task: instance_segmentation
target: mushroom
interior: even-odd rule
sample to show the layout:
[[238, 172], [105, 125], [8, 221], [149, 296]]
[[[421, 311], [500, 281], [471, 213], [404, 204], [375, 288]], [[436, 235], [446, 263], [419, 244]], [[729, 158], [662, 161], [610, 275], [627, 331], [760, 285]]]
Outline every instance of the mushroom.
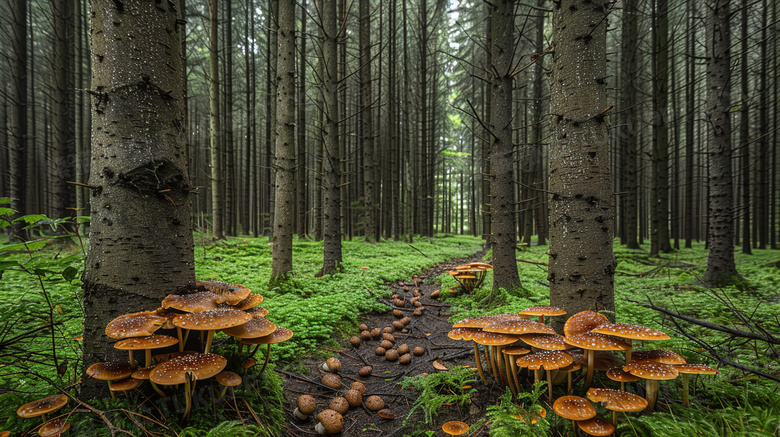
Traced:
[[418, 346], [413, 349], [413, 354], [417, 356], [420, 356], [424, 354], [425, 350], [425, 349], [419, 346]]
[[702, 364], [679, 364], [672, 366], [682, 375], [683, 383], [683, 392], [682, 405], [687, 408], [689, 404], [689, 374], [719, 374], [719, 371], [709, 366]]
[[679, 374], [677, 370], [670, 365], [658, 363], [646, 362], [638, 362], [636, 361], [623, 367], [623, 370], [633, 375], [646, 380], [646, 398], [648, 402], [647, 410], [652, 412], [658, 395], [658, 381], [675, 379]]
[[116, 318], [109, 322], [105, 330], [106, 335], [110, 338], [119, 340], [127, 338], [149, 336], [155, 333], [169, 318], [160, 316], [157, 311], [142, 311], [123, 315]]
[[265, 308], [261, 307], [257, 306], [259, 307], [254, 307], [246, 310], [245, 312], [251, 316], [252, 318], [259, 317], [265, 317], [269, 312], [270, 311]]
[[[286, 328], [277, 326], [276, 330], [271, 334], [261, 337], [242, 339], [241, 344], [251, 344], [258, 345], [267, 344], [267, 351], [264, 363], [259, 373], [262, 374], [270, 359], [270, 349], [272, 344], [283, 342], [288, 340], [294, 336], [293, 332]], [[254, 352], [250, 355], [254, 355]]]
[[225, 302], [225, 297], [208, 291], [205, 291], [182, 295], [168, 295], [161, 303], [163, 309], [173, 309], [185, 312], [192, 313], [216, 309], [218, 304]]
[[39, 436], [44, 437], [52, 437], [59, 436], [68, 431], [71, 425], [70, 423], [61, 419], [57, 418], [45, 423], [39, 428], [38, 432]]
[[586, 378], [584, 384], [584, 389], [589, 388], [595, 368], [594, 363], [595, 356], [594, 351], [623, 351], [630, 349], [630, 345], [624, 342], [605, 335], [587, 332], [578, 334], [567, 334], [565, 340], [567, 344], [581, 348], [586, 352], [588, 362], [587, 365], [588, 366]]
[[608, 370], [606, 374], [608, 378], [621, 384], [621, 390], [625, 390], [625, 382], [633, 382], [639, 379], [638, 377], [624, 371], [619, 367], [615, 367]]
[[297, 418], [301, 420], [305, 420], [315, 411], [316, 407], [316, 401], [313, 396], [306, 394], [299, 396], [296, 400], [296, 407], [293, 413]]
[[335, 410], [327, 409], [321, 412], [316, 416], [318, 423], [314, 429], [320, 434], [338, 434], [343, 428], [343, 416]]
[[[209, 354], [214, 334], [217, 330], [221, 330], [238, 326], [259, 319], [254, 319], [249, 315], [242, 311], [230, 308], [220, 308], [218, 309], [203, 311], [196, 313], [188, 313], [177, 316], [173, 319], [173, 324], [180, 330], [191, 330], [206, 331], [206, 342], [203, 352]], [[180, 350], [183, 350], [186, 339], [186, 334], [183, 339], [180, 336]], [[266, 320], [262, 318], [258, 320]]]
[[358, 370], [358, 372], [359, 376], [363, 377], [367, 377], [370, 376], [373, 370], [373, 367], [371, 366], [365, 366]]
[[354, 381], [351, 385], [351, 389], [357, 390], [362, 396], [367, 390], [366, 386], [362, 383], [358, 381]]
[[399, 355], [398, 351], [393, 349], [388, 349], [390, 350], [387, 350], [384, 356], [385, 356], [386, 360], [393, 362], [393, 361], [397, 361], [399, 357]]
[[398, 346], [397, 350], [400, 355], [403, 355], [409, 353], [409, 349], [410, 350], [408, 345], [404, 343], [399, 346]]
[[384, 348], [380, 346], [375, 350], [375, 354], [378, 356], [383, 356], [386, 354], [387, 350]]
[[460, 421], [450, 421], [442, 424], [442, 429], [446, 434], [454, 436], [458, 436], [467, 433], [469, 429], [469, 425], [464, 422]]
[[127, 338], [114, 344], [115, 349], [128, 350], [129, 354], [129, 361], [134, 367], [133, 352], [135, 350], [145, 350], [145, 366], [148, 367], [153, 366], [151, 350], [154, 349], [172, 346], [179, 342], [176, 338], [166, 335], [160, 335], [156, 334], [151, 336]]
[[[546, 371], [549, 399], [552, 400], [552, 385], [551, 370], [562, 368], [574, 363], [572, 357], [568, 354], [561, 351], [553, 350], [551, 351], [543, 351], [521, 357], [516, 360], [516, 364], [521, 367], [527, 367], [532, 370], [539, 371], [542, 367]], [[539, 382], [539, 374], [535, 371], [535, 382]]]
[[566, 314], [566, 311], [558, 307], [550, 306], [531, 306], [533, 307], [528, 307], [521, 311], [519, 315], [535, 317], [539, 317], [538, 318], [539, 323], [543, 323], [544, 316], [558, 316]]
[[63, 394], [59, 394], [36, 400], [23, 405], [17, 409], [17, 415], [22, 418], [31, 418], [41, 416], [44, 423], [46, 422], [46, 416], [47, 414], [58, 410], [67, 404], [69, 397]]
[[383, 340], [380, 344], [380, 348], [381, 347], [385, 349], [388, 350], [393, 348], [393, 343], [387, 340]]
[[[132, 375], [133, 371], [133, 367], [129, 363], [119, 362], [104, 362], [102, 363], [96, 363], [92, 365], [87, 369], [86, 373], [89, 377], [100, 380], [109, 381], [109, 382], [126, 378]], [[110, 392], [113, 399], [115, 396], [113, 391]]]
[[223, 386], [223, 388], [215, 402], [219, 402], [224, 396], [229, 386], [230, 387], [235, 387], [241, 384], [243, 380], [241, 376], [231, 371], [223, 370], [215, 376], [216, 381]]
[[518, 379], [518, 370], [516, 364], [516, 357], [530, 353], [529, 349], [517, 346], [514, 347], [507, 347], [502, 349], [501, 351], [504, 357], [506, 367], [509, 369], [508, 371], [511, 375], [514, 382], [514, 387], [511, 380], [509, 386], [515, 396], [522, 389]]
[[608, 436], [614, 433], [616, 427], [608, 421], [600, 417], [594, 417], [590, 419], [576, 422], [578, 427], [583, 430], [586, 434], [596, 436]]
[[[508, 345], [514, 343], [519, 339], [518, 335], [487, 332], [483, 330], [476, 333], [473, 338], [473, 342], [488, 346], [486, 353], [490, 350], [491, 351], [489, 363], [493, 371], [494, 376], [502, 382], [504, 382], [504, 378], [502, 370], [502, 360], [499, 359], [498, 352], [501, 346]], [[495, 349], [491, 347], [496, 346]]]
[[212, 281], [196, 280], [196, 287], [202, 287], [206, 290], [220, 295], [225, 298], [225, 303], [229, 305], [234, 305], [245, 299], [251, 294], [251, 290], [242, 285], [234, 284], [230, 284], [220, 281]]
[[112, 393], [115, 392], [126, 392], [131, 390], [135, 388], [139, 385], [139, 380], [132, 378], [127, 378], [122, 380], [109, 382], [109, 389]]
[[372, 395], [365, 400], [365, 404], [368, 409], [372, 411], [377, 411], [385, 407], [385, 403], [382, 398], [376, 395]]
[[332, 399], [327, 407], [343, 415], [349, 410], [350, 406], [349, 401], [344, 397], [339, 396]]
[[647, 400], [635, 394], [619, 390], [600, 388], [591, 388], [587, 391], [586, 395], [591, 401], [604, 403], [604, 407], [613, 411], [612, 424], [617, 425], [617, 412], [629, 412], [642, 410], [648, 406]]
[[341, 378], [339, 375], [331, 373], [325, 373], [321, 378], [321, 383], [326, 386], [333, 389], [337, 390], [341, 388]]
[[234, 309], [243, 310], [245, 311], [258, 306], [264, 301], [264, 297], [262, 295], [255, 293], [251, 293], [248, 297], [234, 305], [232, 305]]
[[326, 372], [333, 373], [337, 373], [341, 368], [341, 363], [336, 357], [331, 357], [326, 360], [326, 362], [321, 365], [321, 369]]
[[625, 339], [629, 346], [625, 352], [626, 364], [631, 364], [632, 346], [632, 340], [653, 341], [670, 339], [669, 335], [654, 329], [646, 327], [624, 323], [606, 323], [590, 331], [594, 333], [608, 335]]
[[411, 354], [407, 353], [402, 355], [401, 355], [398, 360], [399, 364], [406, 365], [411, 363]]
[[360, 406], [362, 403], [362, 393], [358, 390], [354, 389], [350, 389], [344, 396], [349, 406], [354, 408]]
[[395, 414], [390, 409], [386, 408], [379, 410], [377, 413], [379, 417], [386, 419], [391, 420], [395, 418]]
[[361, 338], [357, 336], [352, 336], [350, 339], [350, 344], [354, 347], [356, 348], [360, 346], [361, 342]]
[[584, 398], [576, 396], [564, 396], [557, 398], [553, 405], [553, 409], [559, 416], [573, 421], [573, 422], [591, 419], [596, 416], [596, 411], [591, 402]]
[[195, 382], [200, 379], [205, 379], [214, 376], [223, 370], [227, 364], [227, 360], [223, 357], [219, 355], [211, 353], [194, 353], [176, 357], [162, 363], [155, 367], [154, 371], [151, 373], [150, 380], [160, 385], [174, 385], [184, 383], [184, 391], [186, 407], [182, 420], [185, 422], [191, 409], [191, 397], [195, 387]]

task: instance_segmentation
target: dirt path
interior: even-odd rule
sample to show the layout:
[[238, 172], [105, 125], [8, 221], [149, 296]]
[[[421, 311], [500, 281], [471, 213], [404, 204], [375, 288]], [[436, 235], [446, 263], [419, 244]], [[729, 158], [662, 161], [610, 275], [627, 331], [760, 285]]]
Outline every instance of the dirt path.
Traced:
[[[485, 388], [476, 373], [474, 386], [479, 388], [478, 393], [472, 395], [472, 405], [463, 412], [453, 405], [443, 407], [432, 424], [424, 425], [424, 417], [417, 411], [410, 419], [406, 418], [418, 394], [414, 389], [402, 390], [398, 384], [404, 377], [436, 372], [432, 363], [439, 359], [448, 367], [474, 364], [472, 342], [453, 341], [446, 336], [452, 325], [446, 320], [451, 316], [450, 305], [431, 298], [431, 293], [440, 287], [432, 285], [419, 284], [420, 301], [425, 308], [423, 316], [413, 316], [414, 306], [410, 302], [416, 288], [412, 277], [405, 281], [387, 284], [399, 298], [405, 300], [405, 307], [397, 308], [389, 298], [385, 303], [398, 309], [412, 319], [401, 332], [394, 328], [392, 334], [395, 339], [394, 349], [405, 343], [411, 350], [421, 346], [425, 351], [421, 356], [412, 355], [411, 364], [402, 365], [398, 361], [392, 362], [374, 352], [383, 338], [364, 341], [356, 348], [351, 346], [348, 338], [339, 340], [343, 347], [342, 351], [332, 351], [341, 361], [341, 389], [335, 391], [318, 383], [325, 372], [318, 367], [323, 362], [312, 362], [304, 363], [310, 371], [307, 377], [287, 373], [288, 380], [285, 389], [287, 416], [287, 433], [291, 436], [315, 435], [316, 420], [313, 416], [303, 422], [292, 415], [296, 398], [303, 394], [311, 394], [317, 401], [317, 413], [325, 409], [334, 397], [344, 395], [354, 381], [359, 381], [367, 387], [363, 400], [374, 394], [380, 396], [395, 415], [395, 419], [384, 419], [364, 406], [350, 409], [344, 416], [344, 436], [398, 436], [409, 435], [415, 430], [436, 430], [436, 436], [444, 436], [440, 425], [450, 420], [461, 420], [471, 424], [484, 415], [486, 402], [495, 400], [497, 393], [490, 393], [497, 388]], [[371, 329], [388, 327], [398, 320], [391, 311], [385, 314], [373, 314], [362, 321]], [[467, 259], [458, 259], [445, 264], [434, 266], [420, 277], [434, 277], [460, 264], [479, 260], [483, 254], [479, 253]], [[374, 366], [370, 376], [362, 378], [357, 372], [367, 365]]]

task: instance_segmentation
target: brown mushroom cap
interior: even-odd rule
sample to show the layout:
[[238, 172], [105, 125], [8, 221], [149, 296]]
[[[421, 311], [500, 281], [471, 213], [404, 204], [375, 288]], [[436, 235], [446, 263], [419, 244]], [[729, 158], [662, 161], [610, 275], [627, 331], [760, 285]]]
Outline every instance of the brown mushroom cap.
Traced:
[[240, 385], [242, 382], [242, 377], [234, 372], [228, 371], [223, 370], [215, 376], [215, 380], [220, 384], [227, 387], [234, 387]]
[[658, 380], [668, 380], [675, 379], [679, 373], [675, 368], [670, 365], [651, 362], [633, 362], [630, 364], [623, 366], [623, 370], [633, 375], [643, 379]]
[[453, 326], [453, 328], [477, 328], [481, 329], [491, 323], [499, 320], [509, 318], [513, 318], [517, 319], [522, 317], [515, 314], [499, 314], [495, 315], [492, 315], [475, 317], [463, 319], [457, 322]]
[[545, 306], [534, 306], [528, 307], [521, 311], [518, 315], [530, 316], [534, 317], [547, 316], [558, 316], [566, 314], [566, 311], [558, 307], [550, 306]]
[[359, 390], [353, 389], [349, 389], [345, 395], [345, 399], [346, 399], [350, 407], [359, 407], [362, 403], [362, 394]]
[[25, 404], [18, 408], [17, 415], [22, 418], [31, 418], [36, 417], [56, 411], [66, 405], [68, 401], [68, 397], [62, 393], [58, 395], [55, 395], [44, 398]]
[[[362, 383], [358, 381], [354, 381], [351, 385], [351, 389], [357, 390], [362, 395], [363, 393], [364, 395], [367, 390], [366, 386]], [[366, 366], [369, 367], [371, 366]]]
[[454, 340], [472, 340], [476, 333], [480, 332], [480, 329], [476, 328], [454, 328], [448, 332], [448, 337]]
[[143, 311], [141, 312], [126, 314], [113, 319], [107, 326], [105, 330], [106, 335], [113, 339], [120, 339], [135, 337], [149, 336], [162, 327], [162, 326], [169, 318], [161, 316], [155, 311]]
[[277, 326], [275, 331], [268, 335], [260, 337], [252, 338], [248, 338], [242, 339], [241, 343], [246, 344], [271, 344], [283, 342], [290, 339], [294, 335], [292, 331], [286, 328], [279, 326]]
[[251, 293], [248, 297], [232, 306], [239, 310], [248, 310], [259, 305], [264, 301], [264, 297], [262, 295], [255, 293]]
[[70, 428], [71, 424], [64, 420], [58, 418], [49, 421], [44, 424], [39, 428], [38, 432], [39, 436], [44, 437], [52, 437], [59, 436], [66, 432]]
[[423, 347], [418, 346], [413, 349], [412, 353], [417, 356], [420, 356], [424, 354], [425, 350]]
[[456, 436], [464, 434], [469, 431], [469, 425], [464, 422], [460, 421], [450, 421], [442, 424], [442, 429], [445, 433], [449, 435]]
[[117, 342], [113, 345], [116, 349], [125, 350], [140, 350], [153, 349], [171, 346], [177, 344], [179, 340], [174, 337], [166, 335], [155, 334], [150, 336], [128, 338]]
[[607, 323], [596, 328], [590, 331], [594, 333], [607, 335], [634, 340], [642, 340], [646, 341], [671, 339], [668, 335], [658, 330], [646, 327], [624, 323]]
[[567, 335], [564, 340], [566, 344], [588, 350], [621, 351], [629, 349], [631, 346], [624, 342], [608, 336], [600, 334], [596, 334], [588, 332], [583, 334]]
[[619, 367], [615, 367], [609, 369], [606, 374], [608, 378], [614, 381], [621, 382], [634, 382], [640, 378], [629, 373], [624, 371]]
[[684, 374], [719, 374], [719, 371], [711, 367], [704, 364], [689, 364], [678, 364], [673, 366], [679, 373]]
[[654, 350], [644, 350], [634, 351], [632, 357], [632, 362], [653, 362], [670, 365], [685, 364], [686, 360], [678, 354], [668, 349], [656, 349]]
[[225, 329], [223, 329], [223, 333], [238, 338], [251, 338], [262, 337], [273, 333], [277, 329], [276, 325], [263, 317], [255, 317], [243, 324]]
[[526, 367], [532, 370], [536, 370], [543, 368], [546, 370], [552, 370], [561, 368], [570, 365], [573, 361], [572, 357], [565, 352], [552, 350], [553, 351], [543, 351], [517, 358], [516, 364], [521, 367]]
[[331, 357], [326, 360], [325, 365], [329, 371], [334, 372], [338, 372], [341, 368], [341, 362], [335, 357]]
[[603, 388], [596, 388], [590, 387], [585, 395], [592, 401], [604, 403], [604, 407], [610, 410], [624, 412], [639, 411], [645, 409], [648, 404], [646, 399], [632, 393], [618, 390]]
[[574, 348], [567, 344], [564, 337], [556, 333], [552, 334], [525, 334], [520, 336], [520, 340], [533, 347], [546, 350], [564, 350]]
[[609, 321], [605, 315], [589, 310], [574, 314], [568, 319], [564, 326], [564, 332], [565, 336], [581, 334], [591, 331], [591, 330], [609, 322]]
[[390, 409], [386, 408], [379, 410], [377, 413], [379, 417], [386, 419], [391, 420], [395, 418], [395, 414]]
[[398, 360], [399, 356], [398, 350], [390, 349], [386, 351], [385, 355], [386, 360], [390, 361], [394, 361]]
[[384, 408], [385, 404], [382, 398], [376, 395], [372, 395], [365, 399], [365, 404], [368, 409], [372, 411], [377, 411]]
[[553, 405], [553, 410], [560, 416], [564, 418], [577, 421], [590, 419], [596, 416], [596, 411], [591, 402], [584, 398], [576, 396], [564, 396], [557, 398]]
[[310, 395], [305, 394], [300, 396], [296, 400], [296, 405], [300, 412], [306, 415], [310, 415], [315, 411], [316, 407], [316, 401], [314, 397]]
[[398, 360], [399, 364], [406, 365], [411, 363], [411, 361], [412, 357], [410, 353], [401, 354]]
[[[597, 350], [592, 352], [594, 355], [594, 370], [607, 371], [612, 368], [623, 364], [618, 364], [615, 355], [608, 351], [603, 351]], [[569, 354], [573, 357], [575, 362], [579, 362], [587, 366], [587, 359], [582, 353], [569, 351]]]
[[594, 417], [594, 418], [582, 421], [577, 421], [577, 426], [587, 434], [595, 436], [608, 436], [615, 432], [615, 426], [607, 420], [600, 417]]
[[208, 291], [182, 295], [169, 294], [161, 303], [162, 307], [166, 309], [175, 309], [181, 311], [192, 313], [216, 309], [217, 305], [225, 301], [224, 297]]
[[225, 298], [225, 302], [229, 305], [234, 305], [245, 299], [251, 294], [251, 290], [241, 285], [235, 284], [230, 284], [220, 281], [212, 281], [196, 280], [196, 286], [204, 288], [209, 291], [220, 295]]
[[173, 323], [174, 325], [183, 329], [197, 330], [201, 331], [222, 330], [244, 324], [254, 319], [245, 312], [231, 308], [219, 308], [217, 309], [204, 311], [196, 313], [190, 313], [182, 314], [174, 318]]
[[89, 377], [100, 380], [110, 381], [122, 379], [132, 375], [133, 371], [133, 367], [130, 363], [124, 362], [113, 362], [95, 363], [87, 369], [86, 373]]
[[250, 308], [245, 311], [248, 314], [253, 318], [260, 317], [265, 317], [268, 313], [269, 315], [269, 310], [263, 307], [255, 306], [257, 307]]
[[227, 360], [222, 356], [212, 353], [193, 353], [191, 354], [178, 356], [162, 363], [156, 366], [150, 377], [151, 381], [157, 384], [164, 385], [170, 385], [181, 384], [185, 382], [185, 373], [191, 373], [194, 380], [205, 379], [214, 376], [223, 370], [227, 364]]
[[550, 326], [522, 317], [518, 316], [515, 318], [505, 318], [494, 321], [483, 327], [483, 331], [490, 332], [519, 335], [522, 334], [556, 334], [555, 330]]
[[508, 347], [500, 349], [502, 353], [510, 356], [518, 356], [525, 355], [531, 352], [532, 351], [528, 349], [523, 347], [518, 346], [514, 346], [512, 347]]
[[341, 378], [339, 375], [332, 373], [325, 373], [321, 378], [321, 383], [326, 386], [335, 389], [341, 388]]
[[408, 344], [405, 343], [400, 345], [397, 348], [399, 354], [402, 355], [409, 353], [410, 349], [408, 345]]
[[336, 434], [340, 432], [343, 428], [343, 416], [335, 410], [330, 409], [326, 409], [319, 413], [316, 417], [320, 423], [328, 434]]
[[109, 390], [113, 392], [120, 392], [127, 391], [131, 390], [135, 388], [139, 385], [139, 380], [134, 378], [125, 379], [109, 383]]
[[481, 331], [476, 333], [473, 339], [473, 341], [479, 344], [493, 346], [512, 344], [518, 340], [520, 336], [508, 334], [503, 334]]
[[[339, 396], [332, 399], [327, 407], [343, 415], [349, 410], [350, 406], [348, 400], [344, 397]], [[357, 404], [360, 405], [360, 403]]]
[[152, 367], [140, 367], [135, 370], [132, 374], [132, 378], [140, 380], [146, 380], [150, 379], [151, 372], [152, 372], [155, 366], [150, 366]]

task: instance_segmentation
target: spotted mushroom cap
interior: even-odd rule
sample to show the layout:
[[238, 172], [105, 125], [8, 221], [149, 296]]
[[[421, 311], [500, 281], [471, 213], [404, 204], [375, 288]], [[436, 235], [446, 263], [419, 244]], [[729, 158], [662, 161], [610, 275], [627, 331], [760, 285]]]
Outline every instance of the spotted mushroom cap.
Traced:
[[602, 334], [586, 333], [573, 335], [567, 335], [564, 340], [567, 344], [584, 349], [591, 350], [610, 350], [621, 351], [629, 349], [630, 347], [627, 343]]
[[230, 308], [218, 308], [220, 309], [209, 310], [196, 313], [188, 313], [177, 316], [173, 321], [174, 325], [183, 329], [197, 330], [201, 331], [214, 330], [220, 330], [241, 325], [253, 319], [251, 316], [242, 311]]
[[480, 262], [473, 262], [468, 264], [470, 267], [475, 268], [482, 269], [486, 270], [493, 269], [493, 266], [491, 264]]
[[575, 314], [568, 319], [564, 326], [564, 335], [567, 336], [581, 334], [591, 331], [591, 330], [609, 322], [609, 320], [603, 314], [588, 310]]
[[519, 335], [524, 334], [556, 334], [553, 328], [547, 325], [525, 318], [522, 316], [516, 316], [516, 318], [505, 318], [494, 321], [483, 327], [483, 331], [490, 332]]
[[[607, 371], [611, 368], [621, 365], [618, 361], [613, 353], [606, 351], [597, 350], [592, 352], [594, 355], [594, 370]], [[568, 353], [573, 357], [575, 362], [579, 362], [587, 366], [587, 359], [583, 353], [570, 351]]]
[[550, 351], [546, 350], [521, 357], [516, 360], [516, 364], [521, 367], [526, 367], [532, 370], [536, 370], [543, 368], [546, 370], [552, 370], [562, 368], [570, 365], [573, 361], [572, 357], [565, 352], [552, 350]]
[[565, 343], [564, 337], [556, 333], [552, 334], [524, 334], [520, 336], [520, 340], [535, 348], [546, 350], [562, 350], [571, 349], [574, 347]]
[[660, 380], [668, 380], [675, 379], [679, 373], [675, 368], [670, 365], [650, 362], [633, 362], [630, 364], [623, 366], [623, 370], [643, 379]]
[[671, 365], [685, 364], [686, 360], [678, 354], [668, 349], [656, 349], [654, 350], [644, 350], [634, 351], [632, 355], [632, 362], [653, 362]]
[[122, 379], [131, 376], [133, 372], [133, 367], [130, 363], [113, 361], [107, 362], [96, 363], [92, 365], [87, 369], [86, 373], [89, 377], [100, 380], [111, 381]]
[[521, 315], [537, 317], [542, 316], [558, 316], [566, 314], [566, 311], [558, 307], [550, 306], [545, 306], [534, 306], [528, 307], [523, 310], [519, 313]]
[[472, 340], [475, 334], [481, 331], [477, 328], [454, 328], [448, 332], [448, 337], [454, 340]]
[[613, 381], [622, 382], [631, 382], [635, 381], [639, 379], [638, 377], [631, 374], [622, 370], [623, 369], [619, 367], [615, 367], [609, 369], [606, 373], [607, 377]]
[[205, 288], [206, 290], [220, 295], [225, 298], [225, 302], [229, 305], [234, 305], [245, 299], [251, 294], [251, 290], [242, 285], [234, 284], [230, 284], [220, 281], [212, 281], [196, 280], [196, 286]]
[[168, 319], [165, 317], [158, 315], [156, 311], [143, 311], [122, 315], [112, 320], [107, 326], [105, 330], [106, 335], [113, 339], [120, 339], [135, 337], [149, 336], [162, 327], [162, 326]]
[[273, 333], [276, 330], [277, 326], [263, 317], [256, 317], [240, 325], [229, 328], [223, 330], [224, 333], [233, 337], [240, 338], [251, 338], [262, 337]]
[[264, 301], [264, 297], [261, 295], [256, 293], [252, 293], [245, 299], [237, 303], [233, 307], [236, 309], [243, 310], [247, 310], [251, 308], [255, 307], [259, 305]]
[[677, 364], [672, 366], [680, 373], [685, 374], [719, 374], [719, 371], [707, 365], [703, 364], [695, 364]]
[[223, 296], [207, 291], [181, 295], [176, 295], [172, 294], [167, 296], [162, 302], [162, 307], [166, 309], [174, 309], [191, 313], [217, 309], [217, 304], [225, 302], [225, 298]]
[[607, 420], [600, 417], [594, 417], [590, 419], [576, 422], [579, 428], [588, 435], [597, 436], [608, 436], [614, 433], [615, 429], [615, 426]]
[[665, 340], [670, 339], [670, 336], [658, 330], [652, 328], [636, 325], [624, 323], [607, 323], [596, 328], [590, 331], [594, 333], [607, 335], [634, 340], [652, 341], [655, 340]]
[[564, 418], [576, 421], [587, 420], [596, 416], [596, 411], [591, 402], [584, 398], [576, 396], [564, 396], [557, 398], [553, 405], [553, 409], [555, 413]]
[[185, 382], [185, 373], [191, 372], [193, 380], [205, 379], [214, 376], [223, 370], [227, 364], [227, 360], [222, 356], [212, 353], [191, 353], [193, 354], [183, 355], [164, 362], [156, 366], [150, 377], [151, 381], [157, 384], [164, 385], [171, 385], [180, 384]]
[[269, 312], [266, 308], [257, 306], [256, 307], [250, 308], [245, 311], [249, 315], [254, 318], [259, 317], [265, 317]]
[[603, 402], [606, 409], [622, 412], [628, 412], [644, 410], [648, 404], [647, 400], [635, 394], [624, 391], [605, 388], [598, 388], [590, 387], [586, 394], [589, 399], [594, 402]]
[[442, 429], [445, 433], [449, 435], [456, 436], [463, 435], [469, 431], [469, 425], [464, 422], [460, 421], [450, 421], [442, 424]]
[[271, 344], [283, 342], [288, 340], [294, 336], [293, 332], [288, 329], [283, 327], [277, 326], [274, 332], [268, 335], [260, 337], [252, 338], [248, 338], [242, 339], [241, 343], [246, 344]]
[[154, 369], [155, 365], [150, 367], [140, 367], [135, 370], [132, 374], [132, 378], [140, 380], [148, 380], [150, 377], [151, 373]]
[[520, 346], [515, 346], [511, 347], [508, 347], [500, 349], [502, 353], [510, 356], [516, 356], [525, 355], [531, 352], [532, 351], [528, 349]]
[[174, 337], [166, 335], [155, 334], [150, 336], [129, 338], [115, 343], [114, 348], [122, 350], [141, 350], [161, 348], [178, 344], [178, 340]]
[[139, 385], [139, 380], [134, 378], [127, 378], [122, 380], [117, 381], [109, 383], [109, 390], [113, 392], [122, 392], [131, 390], [135, 388]]
[[234, 372], [230, 371], [223, 370], [215, 376], [215, 380], [220, 384], [227, 387], [232, 387], [240, 385], [242, 382], [242, 377]]
[[38, 432], [39, 436], [44, 437], [52, 437], [59, 436], [68, 431], [71, 425], [70, 423], [66, 421], [58, 418], [48, 421], [39, 428]]
[[453, 328], [483, 328], [489, 324], [495, 321], [508, 318], [523, 318], [515, 314], [496, 314], [498, 315], [493, 315], [474, 317], [463, 319], [457, 322], [453, 326]]
[[40, 416], [58, 410], [67, 404], [68, 400], [67, 396], [63, 394], [59, 394], [40, 399], [23, 405], [17, 409], [17, 415], [22, 418], [31, 418]]
[[296, 405], [300, 412], [306, 415], [310, 415], [315, 411], [316, 407], [316, 401], [314, 397], [307, 394], [299, 396], [296, 400]]
[[473, 341], [479, 344], [493, 346], [505, 345], [514, 343], [518, 340], [519, 336], [515, 335], [494, 333], [482, 331], [474, 334]]

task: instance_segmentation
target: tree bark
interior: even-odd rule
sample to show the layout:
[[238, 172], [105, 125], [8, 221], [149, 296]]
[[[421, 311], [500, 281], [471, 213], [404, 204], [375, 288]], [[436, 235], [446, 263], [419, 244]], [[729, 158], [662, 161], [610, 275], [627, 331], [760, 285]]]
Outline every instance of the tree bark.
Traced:
[[296, 167], [297, 184], [296, 188], [297, 204], [297, 233], [299, 237], [303, 237], [307, 235], [308, 230], [307, 221], [307, 182], [306, 147], [306, 62], [307, 55], [306, 53], [307, 23], [307, 4], [306, 0], [302, 0], [301, 5], [301, 29], [298, 35], [299, 46], [300, 50], [300, 60], [298, 70], [298, 103], [297, 112], [298, 116], [297, 125], [297, 150]]
[[294, 42], [295, 24], [295, 6], [292, 0], [280, 0], [278, 12], [278, 55], [276, 73], [277, 92], [276, 99], [276, 145], [275, 162], [276, 174], [275, 183], [276, 197], [275, 202], [272, 265], [272, 280], [284, 278], [292, 269], [292, 239], [294, 219], [295, 171], [295, 46]]
[[748, 7], [747, 0], [743, 0], [741, 15], [741, 30], [740, 83], [741, 98], [740, 107], [740, 133], [741, 151], [740, 170], [742, 195], [742, 252], [746, 254], [752, 254], [751, 240], [750, 203], [751, 192], [750, 175], [750, 134], [748, 82]]
[[224, 210], [222, 191], [223, 181], [223, 169], [221, 156], [222, 148], [222, 131], [220, 117], [219, 77], [218, 12], [218, 0], [209, 0], [210, 13], [209, 30], [209, 83], [210, 119], [210, 156], [211, 176], [212, 223], [214, 237], [218, 239], [225, 239], [223, 218]]
[[551, 83], [551, 102], [552, 124], [550, 155], [550, 262], [549, 273], [551, 305], [566, 309], [568, 316], [584, 310], [614, 311], [614, 274], [616, 263], [613, 252], [613, 232], [614, 210], [612, 202], [612, 185], [610, 176], [608, 130], [602, 114], [609, 106], [606, 81], [606, 37], [608, 6], [608, 0], [562, 0], [553, 10], [553, 31], [555, 47]]
[[[84, 323], [84, 369], [96, 362], [120, 358], [120, 351], [113, 348], [104, 333], [105, 326], [112, 319], [125, 313], [156, 309], [167, 294], [181, 292], [194, 285], [194, 262], [191, 220], [191, 186], [188, 176], [181, 76], [182, 59], [180, 55], [182, 32], [177, 22], [178, 12], [172, 3], [157, 4], [139, 0], [126, 0], [121, 3], [105, 0], [91, 0], [93, 118], [91, 176], [91, 222], [90, 244], [83, 281], [85, 314]], [[87, 399], [108, 394], [105, 383], [83, 375], [82, 398]]]
[[715, 286], [731, 283], [737, 275], [734, 258], [733, 188], [732, 183], [731, 159], [732, 155], [730, 110], [731, 106], [730, 89], [731, 72], [730, 67], [730, 15], [729, 0], [707, 0], [706, 5], [708, 12], [707, 41], [707, 102], [705, 115], [708, 127], [710, 149], [708, 153], [709, 162], [708, 239], [709, 252], [704, 281], [708, 284]]
[[623, 183], [622, 210], [625, 226], [623, 234], [625, 238], [624, 243], [628, 249], [638, 249], [638, 222], [637, 211], [638, 191], [637, 168], [637, 135], [638, 131], [637, 114], [637, 92], [639, 86], [637, 82], [637, 53], [638, 49], [637, 26], [637, 2], [629, 1], [624, 3], [621, 48], [621, 85], [620, 89], [622, 122], [619, 131], [622, 156], [622, 168]]
[[372, 100], [371, 67], [371, 20], [369, 4], [369, 0], [359, 0], [359, 43], [360, 115], [361, 123], [360, 130], [361, 146], [363, 154], [363, 196], [364, 218], [365, 222], [364, 233], [365, 240], [370, 242], [375, 240], [377, 229], [377, 219], [375, 199], [374, 136]]
[[491, 8], [492, 26], [492, 68], [493, 74], [491, 87], [492, 103], [490, 124], [491, 132], [491, 141], [490, 158], [492, 173], [491, 182], [492, 204], [492, 256], [494, 277], [493, 290], [515, 288], [521, 286], [514, 254], [517, 242], [517, 231], [514, 212], [515, 204], [515, 189], [513, 177], [513, 162], [512, 121], [514, 113], [512, 109], [513, 67], [515, 45], [514, 34], [514, 0], [496, 0]]
[[27, 107], [27, 83], [28, 79], [27, 62], [27, 0], [15, 0], [12, 5], [13, 25], [11, 67], [10, 101], [12, 106], [9, 112], [9, 130], [10, 134], [9, 143], [9, 195], [13, 199], [11, 207], [21, 214], [29, 213], [27, 208], [28, 192], [28, 174], [27, 170], [28, 152], [28, 143], [27, 130], [28, 126]]

